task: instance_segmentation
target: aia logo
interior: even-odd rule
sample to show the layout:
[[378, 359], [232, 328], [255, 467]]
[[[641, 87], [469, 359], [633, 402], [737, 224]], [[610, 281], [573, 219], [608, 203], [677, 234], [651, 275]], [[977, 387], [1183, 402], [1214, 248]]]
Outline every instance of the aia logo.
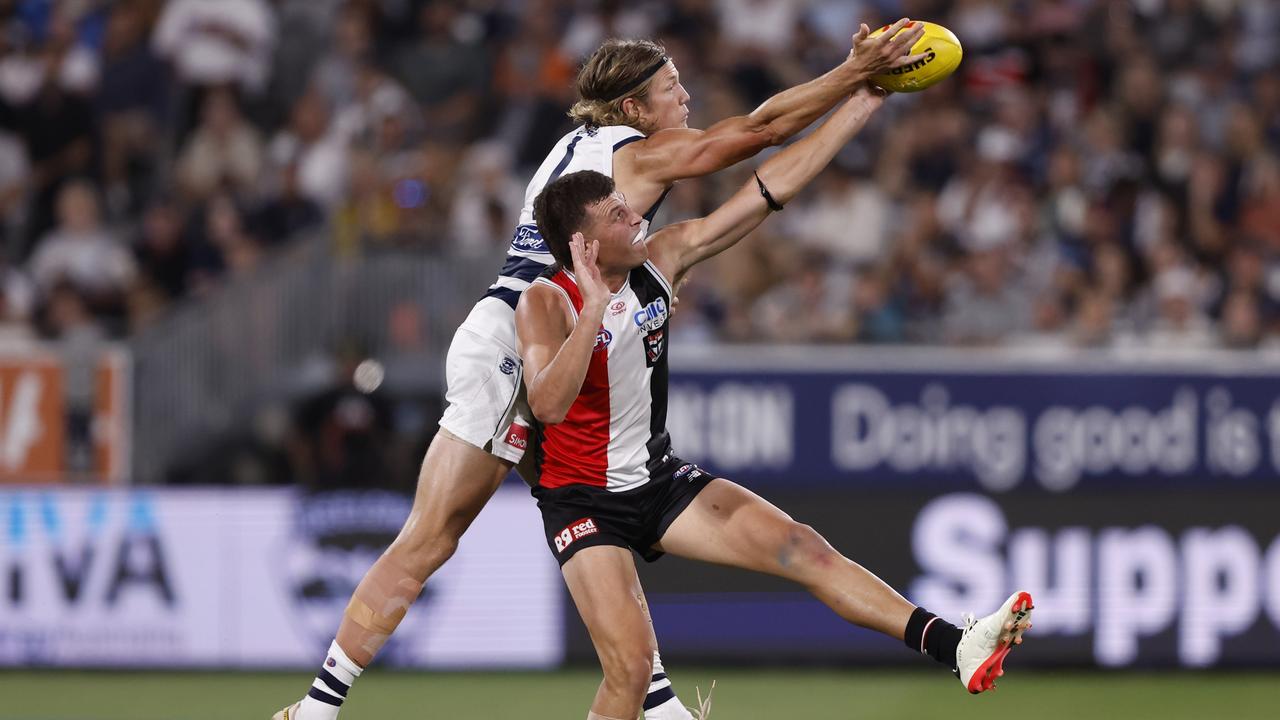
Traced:
[[597, 352], [606, 349], [611, 343], [613, 338], [612, 334], [609, 330], [602, 327], [597, 334], [593, 352]]
[[562, 553], [565, 549], [575, 541], [597, 533], [598, 529], [592, 518], [584, 518], [570, 523], [554, 537], [554, 544], [558, 553]]
[[610, 310], [611, 314], [616, 316], [624, 311], [626, 307], [626, 301], [620, 300], [614, 303], [610, 306]]
[[505, 443], [520, 450], [526, 450], [528, 445], [528, 427], [513, 422], [506, 435]]

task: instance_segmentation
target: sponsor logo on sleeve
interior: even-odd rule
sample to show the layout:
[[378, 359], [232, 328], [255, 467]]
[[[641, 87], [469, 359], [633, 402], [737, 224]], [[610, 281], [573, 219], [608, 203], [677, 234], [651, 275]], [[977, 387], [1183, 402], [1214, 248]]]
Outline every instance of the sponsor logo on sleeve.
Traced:
[[557, 552], [561, 553], [574, 542], [583, 538], [598, 533], [598, 528], [592, 518], [583, 518], [568, 525], [555, 536], [554, 543]]
[[512, 249], [527, 252], [550, 252], [548, 247], [538, 231], [536, 225], [528, 224], [517, 226], [512, 241]]

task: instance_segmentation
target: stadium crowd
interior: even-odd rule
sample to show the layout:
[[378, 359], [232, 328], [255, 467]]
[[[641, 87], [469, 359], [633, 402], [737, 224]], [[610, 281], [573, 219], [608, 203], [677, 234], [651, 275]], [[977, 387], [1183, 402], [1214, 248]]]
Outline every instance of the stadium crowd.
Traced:
[[[38, 335], [79, 343], [136, 333], [175, 302], [203, 296], [308, 230], [324, 229], [339, 253], [394, 248], [441, 254], [499, 256], [509, 238], [532, 168], [565, 130], [577, 64], [606, 36], [651, 36], [666, 44], [692, 97], [691, 125], [699, 127], [749, 110], [771, 94], [838, 64], [859, 21], [877, 24], [903, 15], [943, 22], [963, 40], [966, 58], [957, 76], [922, 94], [896, 97], [818, 183], [740, 248], [717, 259], [683, 290], [675, 327], [684, 340], [1163, 348], [1280, 346], [1280, 5], [1264, 0], [959, 0], [574, 0], [0, 0], [0, 315], [5, 339]], [[666, 201], [660, 223], [702, 214], [740, 184], [755, 161], [703, 181], [682, 183]]]

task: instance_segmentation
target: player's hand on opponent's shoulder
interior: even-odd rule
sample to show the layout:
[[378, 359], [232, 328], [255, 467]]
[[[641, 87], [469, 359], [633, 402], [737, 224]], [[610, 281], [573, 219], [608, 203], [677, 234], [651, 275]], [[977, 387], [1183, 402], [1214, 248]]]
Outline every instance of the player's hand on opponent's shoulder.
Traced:
[[925, 53], [911, 54], [910, 50], [923, 35], [925, 29], [923, 23], [912, 23], [908, 18], [903, 18], [892, 24], [884, 33], [870, 38], [870, 28], [864, 23], [852, 38], [852, 47], [846, 62], [855, 72], [860, 79], [865, 79], [874, 75], [884, 73], [892, 69], [917, 62], [925, 57]]
[[570, 250], [574, 268], [574, 275], [583, 300], [583, 313], [587, 312], [588, 308], [600, 310], [601, 314], [612, 294], [602, 277], [597, 264], [599, 249], [599, 240], [592, 240], [589, 247], [582, 233], [576, 232], [571, 237]]

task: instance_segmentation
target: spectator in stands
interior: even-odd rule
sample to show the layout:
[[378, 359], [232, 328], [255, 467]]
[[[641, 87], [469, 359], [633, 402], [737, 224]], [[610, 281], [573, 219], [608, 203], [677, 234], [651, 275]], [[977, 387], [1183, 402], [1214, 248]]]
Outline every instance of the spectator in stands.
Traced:
[[[286, 171], [291, 172], [299, 195], [328, 209], [340, 202], [346, 189], [347, 153], [349, 140], [331, 120], [330, 108], [324, 96], [313, 88], [298, 98], [291, 111], [289, 123], [271, 139], [267, 152], [271, 166], [270, 178], [279, 181], [284, 179]], [[278, 193], [282, 188], [276, 187], [270, 191]]]
[[140, 212], [163, 146], [157, 139], [163, 136], [169, 98], [167, 69], [146, 41], [150, 23], [140, 3], [127, 2], [112, 5], [106, 28], [103, 50], [103, 71], [96, 103], [102, 137], [102, 180], [108, 218], [123, 220]]
[[572, 129], [564, 110], [576, 100], [572, 91], [577, 68], [576, 61], [561, 49], [561, 38], [556, 16], [546, 1], [535, 3], [526, 14], [522, 29], [495, 58], [493, 74], [493, 91], [504, 102], [499, 109], [502, 120], [494, 132], [515, 150], [515, 167], [536, 166], [546, 153], [546, 138], [557, 137]]
[[49, 290], [46, 311], [46, 322], [64, 369], [63, 392], [66, 406], [67, 428], [65, 443], [65, 466], [72, 473], [86, 473], [94, 467], [92, 428], [96, 369], [107, 342], [107, 337], [100, 324], [95, 321], [85, 297], [71, 283], [59, 282]]
[[341, 109], [356, 99], [358, 78], [361, 67], [370, 57], [372, 52], [372, 32], [367, 6], [349, 2], [338, 11], [333, 25], [331, 51], [324, 54], [317, 62], [311, 76], [311, 89], [325, 98], [329, 107]]
[[511, 242], [511, 228], [523, 205], [525, 186], [513, 175], [512, 154], [507, 146], [494, 142], [484, 142], [472, 145], [462, 160], [450, 218], [450, 233], [453, 251], [468, 255], [480, 255], [491, 254], [504, 248]]
[[323, 221], [324, 217], [320, 206], [302, 193], [299, 184], [300, 165], [295, 162], [286, 165], [278, 171], [279, 185], [254, 211], [249, 219], [250, 233], [262, 247], [282, 246], [302, 233], [317, 228]]
[[[94, 148], [94, 132], [90, 105], [84, 98], [67, 92], [55, 79], [46, 77], [40, 83], [36, 92], [29, 102], [17, 108], [16, 124], [23, 139], [31, 166], [30, 180], [31, 204], [27, 226], [27, 240], [34, 240], [46, 232], [53, 223], [55, 201], [65, 181], [71, 177], [88, 175], [91, 171]], [[19, 249], [19, 257], [25, 257], [31, 248], [28, 244]]]
[[6, 252], [17, 251], [23, 244], [20, 237], [28, 200], [28, 192], [30, 167], [28, 162], [26, 150], [18, 137], [0, 127], [0, 249]]
[[766, 292], [756, 303], [752, 314], [757, 336], [764, 341], [791, 343], [836, 343], [852, 341], [858, 332], [853, 302], [853, 277], [850, 271], [831, 264], [829, 258], [815, 251], [801, 253], [798, 268], [780, 284]]
[[1234, 292], [1226, 298], [1222, 308], [1221, 339], [1223, 346], [1232, 349], [1248, 350], [1257, 348], [1263, 337], [1264, 329], [1261, 309], [1257, 296], [1246, 292]]
[[1071, 343], [1079, 348], [1105, 348], [1111, 346], [1114, 340], [1113, 321], [1115, 301], [1113, 296], [1103, 291], [1089, 290], [1080, 295], [1071, 329]]
[[399, 209], [393, 199], [392, 188], [383, 179], [373, 154], [363, 149], [351, 152], [347, 180], [348, 184], [343, 203], [335, 209], [332, 220], [335, 247], [342, 253], [356, 252], [364, 245], [382, 245], [391, 242], [401, 229]]
[[419, 36], [416, 42], [400, 50], [395, 59], [395, 73], [421, 107], [429, 136], [442, 141], [464, 141], [472, 139], [484, 120], [478, 113], [487, 78], [490, 74], [488, 56], [478, 41], [478, 28], [474, 18], [466, 22], [455, 0], [442, 0], [421, 5], [419, 15]]
[[247, 194], [256, 184], [263, 165], [263, 148], [257, 132], [241, 113], [234, 94], [228, 89], [221, 88], [210, 91], [205, 97], [202, 108], [200, 124], [190, 138], [177, 161], [177, 174], [182, 188], [191, 200], [198, 203], [208, 199], [217, 189], [228, 188], [235, 192]]
[[804, 246], [823, 252], [833, 261], [848, 266], [863, 266], [881, 260], [886, 250], [890, 207], [888, 197], [873, 183], [867, 182], [849, 170], [834, 164], [815, 182], [814, 193], [796, 200], [780, 220], [785, 223], [788, 233]]
[[312, 85], [312, 77], [317, 66], [339, 50], [341, 39], [335, 31], [337, 19], [348, 4], [348, 0], [271, 0], [277, 35], [283, 40], [275, 44], [270, 63], [270, 80], [263, 95], [264, 107], [256, 116], [266, 127], [273, 127], [287, 121], [289, 111], [298, 98]]
[[1151, 348], [1173, 350], [1213, 348], [1217, 340], [1211, 323], [1202, 309], [1204, 290], [1201, 280], [1190, 268], [1180, 266], [1164, 270], [1154, 279], [1154, 292], [1157, 303], [1157, 316], [1144, 337], [1144, 343]]
[[86, 180], [76, 180], [65, 184], [57, 199], [57, 226], [40, 241], [30, 262], [30, 272], [42, 294], [48, 298], [61, 283], [73, 289], [94, 315], [106, 318], [120, 318], [123, 314], [124, 294], [136, 277], [137, 269], [133, 257], [123, 243], [101, 223], [98, 200], [94, 186]]
[[226, 192], [220, 192], [211, 198], [205, 207], [202, 220], [197, 227], [193, 244], [191, 272], [189, 276], [189, 285], [194, 293], [201, 294], [210, 292], [226, 277], [246, 274], [254, 269], [261, 259], [262, 247], [247, 231], [242, 213], [233, 196]]
[[264, 0], [170, 0], [165, 5], [152, 39], [156, 52], [172, 63], [178, 80], [185, 85], [204, 88], [230, 85], [252, 94], [261, 90], [269, 78], [271, 53], [276, 41], [274, 12]]
[[190, 249], [184, 237], [184, 217], [176, 202], [161, 198], [152, 202], [144, 211], [138, 238], [134, 245], [136, 261], [143, 279], [150, 285], [160, 290], [170, 301], [178, 299], [186, 293], [190, 268]]
[[954, 279], [948, 291], [945, 311], [942, 321], [942, 337], [949, 343], [963, 345], [985, 345], [998, 344], [1004, 338], [1025, 330], [1030, 327], [1031, 298], [1024, 294], [1016, 283], [1012, 271], [1009, 245], [1001, 243], [996, 245], [975, 247], [962, 262], [966, 273]]
[[884, 269], [872, 268], [860, 272], [854, 284], [852, 304], [857, 317], [857, 341], [862, 343], [883, 344], [903, 343], [906, 339], [905, 319], [901, 308], [891, 293], [891, 281]]

